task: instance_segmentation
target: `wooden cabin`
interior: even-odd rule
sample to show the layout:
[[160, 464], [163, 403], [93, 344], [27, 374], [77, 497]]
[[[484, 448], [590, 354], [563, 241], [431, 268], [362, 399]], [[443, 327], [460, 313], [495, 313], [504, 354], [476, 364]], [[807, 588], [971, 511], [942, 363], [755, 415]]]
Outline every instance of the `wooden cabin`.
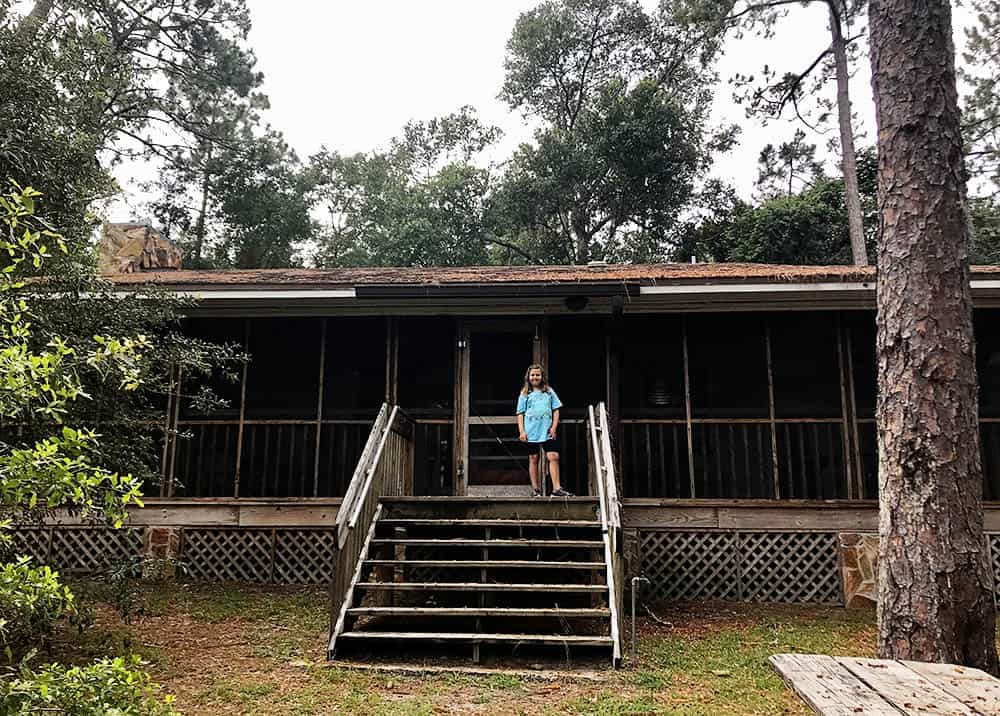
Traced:
[[[560, 426], [564, 484], [576, 494], [606, 501], [594, 469], [613, 472], [621, 504], [621, 580], [639, 574], [651, 580], [643, 595], [652, 600], [709, 599], [852, 604], [872, 598], [877, 522], [874, 272], [852, 266], [672, 265], [636, 266], [334, 269], [320, 270], [169, 271], [116, 276], [121, 291], [151, 283], [198, 297], [185, 325], [192, 335], [242, 344], [252, 356], [239, 381], [214, 386], [230, 403], [221, 413], [197, 414], [179, 394], [168, 407], [171, 438], [163, 449], [161, 492], [136, 513], [126, 538], [83, 527], [53, 527], [32, 544], [52, 561], [83, 570], [92, 552], [145, 550], [182, 558], [190, 579], [328, 583], [336, 567], [338, 506], [353, 482], [370, 467], [373, 424], [404, 438], [393, 519], [412, 519], [422, 501], [455, 519], [513, 509], [540, 520], [552, 509], [576, 518], [547, 498], [530, 503], [524, 452], [517, 450], [514, 405], [526, 365], [541, 361], [565, 405]], [[1000, 569], [1000, 457], [1000, 271], [984, 266], [973, 271], [987, 526], [994, 564]], [[609, 441], [608, 464], [600, 464], [601, 438]]]

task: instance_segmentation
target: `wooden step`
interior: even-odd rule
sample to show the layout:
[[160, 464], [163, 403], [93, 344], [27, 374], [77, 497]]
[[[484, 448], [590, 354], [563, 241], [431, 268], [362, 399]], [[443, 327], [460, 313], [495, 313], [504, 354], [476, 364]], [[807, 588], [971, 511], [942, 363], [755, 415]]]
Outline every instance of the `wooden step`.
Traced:
[[371, 559], [365, 561], [365, 565], [391, 567], [426, 567], [457, 568], [539, 568], [589, 570], [605, 570], [605, 562], [547, 561], [513, 560], [436, 560], [432, 559], [422, 560], [403, 560]]
[[609, 591], [607, 585], [565, 584], [524, 583], [433, 582], [358, 582], [356, 588], [378, 591], [426, 591], [515, 592], [564, 593], [578, 593], [605, 594]]
[[348, 610], [349, 614], [355, 616], [435, 616], [458, 617], [554, 617], [577, 618], [607, 618], [611, 612], [606, 608], [517, 608], [495, 607], [356, 607]]
[[612, 646], [611, 636], [564, 635], [544, 634], [523, 634], [410, 632], [350, 631], [340, 635], [337, 640], [381, 640], [440, 641], [476, 643], [522, 643], [583, 646]]
[[547, 539], [467, 539], [463, 538], [439, 539], [402, 539], [380, 538], [372, 540], [373, 545], [431, 546], [438, 547], [485, 547], [489, 548], [498, 547], [558, 548], [603, 549], [604, 543], [599, 540], [569, 540]]
[[380, 525], [404, 527], [411, 526], [464, 527], [552, 527], [575, 528], [601, 528], [601, 522], [594, 520], [523, 519], [509, 518], [484, 519], [407, 518], [386, 518], [378, 520]]
[[[552, 497], [540, 498], [500, 495], [502, 496], [386, 496], [379, 499], [383, 504], [414, 503], [422, 505], [444, 504], [477, 505], [508, 504], [516, 504], [520, 503], [532, 505], [548, 499], [552, 501], [564, 502], [574, 504], [595, 504], [599, 501], [597, 496], [577, 496], [561, 498]], [[524, 488], [528, 490], [528, 484]]]

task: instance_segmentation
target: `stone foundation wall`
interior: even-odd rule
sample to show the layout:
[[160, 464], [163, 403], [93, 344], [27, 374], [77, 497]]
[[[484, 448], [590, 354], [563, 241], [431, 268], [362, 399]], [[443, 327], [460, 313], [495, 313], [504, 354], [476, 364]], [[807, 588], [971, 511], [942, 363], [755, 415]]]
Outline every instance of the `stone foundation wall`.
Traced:
[[879, 540], [878, 535], [871, 533], [839, 533], [844, 603], [848, 608], [874, 606], [877, 600], [877, 565]]

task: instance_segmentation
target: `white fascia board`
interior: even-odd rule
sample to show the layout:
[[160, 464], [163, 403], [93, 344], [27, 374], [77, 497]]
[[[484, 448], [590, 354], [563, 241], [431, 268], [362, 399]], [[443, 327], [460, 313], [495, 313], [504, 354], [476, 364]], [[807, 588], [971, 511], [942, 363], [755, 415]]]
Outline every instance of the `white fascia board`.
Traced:
[[[202, 301], [223, 300], [326, 299], [356, 299], [356, 292], [354, 288], [339, 289], [275, 289], [271, 290], [247, 289], [180, 290], [174, 291], [177, 295]], [[125, 296], [135, 293], [141, 293], [143, 287], [139, 287], [134, 291], [116, 291], [118, 295]]]
[[796, 283], [752, 283], [688, 284], [646, 285], [640, 286], [640, 295], [726, 294], [761, 293], [798, 293], [824, 291], [843, 292], [869, 292], [874, 290], [874, 282], [800, 282]]

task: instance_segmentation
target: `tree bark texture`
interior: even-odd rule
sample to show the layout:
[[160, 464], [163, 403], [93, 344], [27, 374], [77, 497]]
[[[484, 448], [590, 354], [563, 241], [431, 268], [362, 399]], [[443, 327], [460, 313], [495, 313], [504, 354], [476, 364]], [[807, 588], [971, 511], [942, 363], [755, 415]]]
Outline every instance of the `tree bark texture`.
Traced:
[[868, 264], [858, 180], [851, 105], [849, 93], [849, 73], [845, 40], [843, 33], [841, 1], [829, 2], [830, 22], [837, 89], [837, 103], [841, 150], [841, 167], [845, 185], [845, 198], [846, 202], [853, 263], [860, 266]]
[[869, 6], [872, 76], [878, 125], [880, 225], [878, 247], [878, 409], [880, 520], [878, 644], [880, 657], [958, 663], [997, 673], [995, 614], [983, 524], [977, 382], [968, 261], [968, 237], [950, 8], [948, 0], [872, 0]]

